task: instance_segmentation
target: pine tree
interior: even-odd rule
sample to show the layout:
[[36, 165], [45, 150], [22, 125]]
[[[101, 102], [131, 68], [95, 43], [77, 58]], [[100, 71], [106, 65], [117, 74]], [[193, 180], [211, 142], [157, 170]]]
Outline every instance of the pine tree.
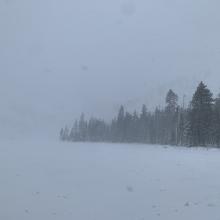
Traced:
[[124, 121], [125, 115], [125, 111], [123, 106], [121, 106], [118, 113], [117, 122], [117, 139], [119, 142], [123, 142], [125, 138], [125, 126]]
[[80, 117], [79, 123], [78, 127], [79, 125], [79, 140], [82, 141], [86, 141], [87, 139], [86, 140], [87, 136], [87, 122], [85, 121], [85, 117], [83, 112]]
[[64, 130], [63, 127], [60, 131], [60, 140], [62, 140], [63, 142], [64, 138]]
[[125, 132], [125, 140], [128, 142], [132, 142], [133, 130], [133, 125], [132, 116], [128, 111], [127, 113], [126, 111], [124, 120]]
[[186, 110], [183, 108], [178, 108], [178, 115], [177, 132], [177, 144], [183, 146], [181, 145], [188, 144], [187, 139], [188, 123], [188, 114], [187, 110]]
[[220, 93], [216, 99], [215, 98], [213, 109], [212, 128], [212, 143], [218, 146], [220, 146]]
[[77, 119], [74, 123], [74, 124], [70, 132], [69, 136], [69, 140], [72, 141], [78, 141], [79, 140], [78, 135], [78, 124]]
[[132, 130], [132, 142], [141, 142], [140, 139], [140, 129], [139, 116], [137, 112], [135, 110], [132, 116], [132, 125], [133, 123]]
[[166, 97], [166, 112], [173, 113], [175, 112], [178, 105], [178, 98], [177, 94], [176, 94], [170, 89], [167, 94]]
[[164, 123], [166, 127], [165, 142], [167, 144], [177, 145], [178, 141], [177, 139], [178, 137], [178, 121], [179, 117], [178, 100], [178, 96], [170, 89], [167, 94], [166, 99], [166, 106], [165, 110], [166, 118], [165, 123]]
[[63, 133], [63, 139], [64, 141], [68, 141], [69, 139], [69, 128], [66, 126]]
[[213, 99], [212, 97], [213, 95], [207, 87], [202, 81], [197, 88], [196, 92], [194, 93], [193, 98], [191, 104], [189, 115], [189, 120], [190, 124], [189, 135], [191, 145], [196, 146], [205, 146], [209, 144], [210, 144], [211, 138], [211, 134], [210, 134], [212, 122], [212, 113]]
[[141, 113], [140, 118], [140, 141], [144, 143], [148, 142], [149, 136], [148, 121], [148, 115], [146, 105], [144, 105], [143, 104]]
[[69, 135], [69, 139], [70, 141], [74, 141], [75, 131], [74, 132], [74, 127], [72, 127], [72, 128]]

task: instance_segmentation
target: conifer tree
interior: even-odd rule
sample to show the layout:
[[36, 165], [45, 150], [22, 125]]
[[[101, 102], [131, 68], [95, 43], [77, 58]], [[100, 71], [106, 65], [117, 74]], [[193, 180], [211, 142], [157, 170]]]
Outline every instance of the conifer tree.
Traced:
[[165, 123], [164, 123], [166, 127], [166, 135], [165, 139], [167, 144], [177, 145], [178, 139], [177, 141], [178, 135], [178, 121], [179, 117], [178, 106], [178, 96], [170, 89], [167, 94], [166, 99], [166, 106], [165, 110], [166, 118]]
[[63, 139], [64, 141], [68, 141], [69, 139], [69, 128], [66, 126], [63, 133]]
[[118, 113], [117, 122], [117, 139], [119, 142], [123, 142], [124, 141], [125, 131], [125, 126], [124, 121], [125, 115], [125, 111], [123, 106], [121, 106]]
[[65, 129], [61, 128], [60, 133], [60, 140], [64, 141], [62, 140], [64, 140], [64, 130]]
[[211, 135], [210, 130], [211, 132], [212, 119], [212, 115], [213, 99], [212, 97], [213, 95], [207, 87], [202, 81], [197, 88], [196, 92], [194, 93], [189, 114], [189, 120], [190, 124], [189, 135], [191, 145], [196, 146], [205, 146], [209, 144], [210, 144], [211, 139]]
[[212, 126], [212, 131], [211, 129], [212, 135], [212, 144], [214, 144], [218, 146], [220, 146], [220, 93], [217, 98], [214, 101], [213, 111]]
[[178, 98], [177, 94], [174, 93], [173, 90], [170, 89], [167, 94], [166, 97], [166, 112], [173, 113], [175, 112], [178, 105]]
[[79, 123], [78, 127], [79, 125], [79, 140], [82, 141], [86, 141], [87, 135], [87, 122], [85, 121], [85, 117], [83, 112], [80, 117]]
[[149, 136], [148, 120], [148, 115], [146, 105], [143, 105], [142, 108], [140, 118], [140, 138], [141, 142], [145, 143], [148, 142]]

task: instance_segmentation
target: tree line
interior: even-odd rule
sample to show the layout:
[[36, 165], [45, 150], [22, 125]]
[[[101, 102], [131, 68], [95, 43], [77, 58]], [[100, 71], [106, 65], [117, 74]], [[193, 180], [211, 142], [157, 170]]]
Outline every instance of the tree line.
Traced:
[[148, 111], [146, 105], [143, 105], [140, 114], [136, 110], [133, 113], [127, 112], [123, 106], [120, 107], [118, 114], [114, 117], [110, 123], [104, 121], [97, 118], [91, 118], [87, 121], [83, 113], [80, 118], [81, 119], [75, 121], [71, 129], [67, 127], [61, 129], [60, 134], [60, 138], [62, 141], [83, 142], [109, 142], [132, 143], [142, 143], [153, 144], [170, 145], [193, 146], [220, 146], [220, 95], [214, 98], [212, 93], [202, 81], [198, 86], [194, 94], [190, 103], [185, 107], [184, 105], [180, 106], [178, 103], [178, 95], [170, 89], [167, 94], [165, 100], [166, 104], [164, 108], [157, 108], [153, 111]]

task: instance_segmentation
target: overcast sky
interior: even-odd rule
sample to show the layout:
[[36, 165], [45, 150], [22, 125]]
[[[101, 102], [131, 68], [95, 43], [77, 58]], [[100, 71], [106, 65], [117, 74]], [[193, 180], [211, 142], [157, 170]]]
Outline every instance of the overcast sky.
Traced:
[[49, 129], [59, 130], [59, 126], [79, 116], [81, 110], [90, 115], [110, 118], [117, 110], [119, 105], [124, 104], [128, 109], [133, 109], [145, 103], [150, 107], [163, 104], [165, 94], [169, 88], [174, 89], [181, 97], [185, 93], [190, 100], [192, 92], [200, 80], [204, 80], [215, 93], [220, 92], [220, 15], [219, 11], [220, 2], [216, 0], [165, 0], [34, 0], [0, 0], [0, 7], [0, 104], [0, 127], [3, 131], [12, 129], [12, 133], [16, 132], [16, 127], [25, 134], [27, 129], [37, 133], [41, 127]]

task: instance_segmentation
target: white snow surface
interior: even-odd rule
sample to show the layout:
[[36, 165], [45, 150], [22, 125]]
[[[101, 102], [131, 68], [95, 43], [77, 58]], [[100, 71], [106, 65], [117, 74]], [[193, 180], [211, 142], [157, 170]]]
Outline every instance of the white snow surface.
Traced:
[[152, 220], [156, 219], [171, 220], [195, 220], [220, 219], [220, 150], [214, 149], [154, 146], [150, 145], [126, 144], [66, 143], [47, 141], [38, 142], [26, 141], [0, 141], [0, 220]]

